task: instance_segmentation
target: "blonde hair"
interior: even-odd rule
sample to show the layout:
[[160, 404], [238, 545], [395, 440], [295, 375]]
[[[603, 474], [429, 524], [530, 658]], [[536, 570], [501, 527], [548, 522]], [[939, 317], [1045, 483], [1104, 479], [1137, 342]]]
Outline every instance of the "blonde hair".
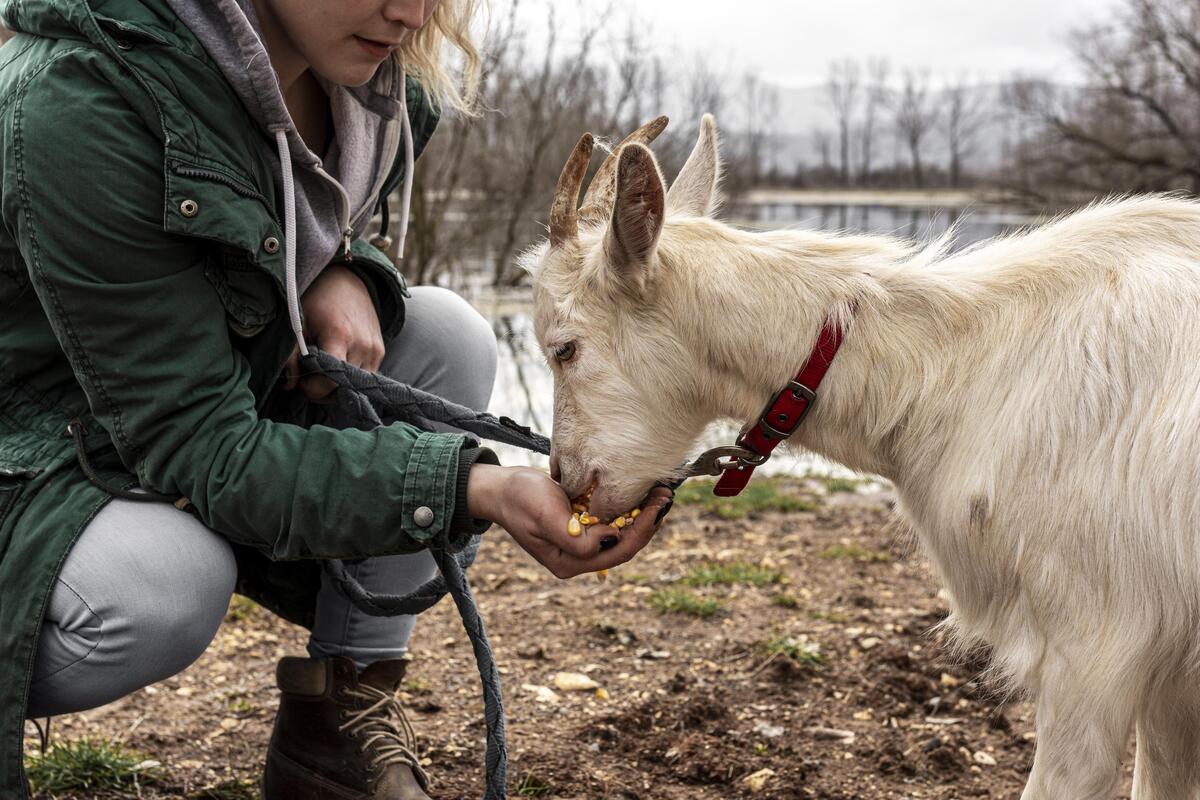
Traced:
[[[438, 106], [452, 108], [461, 113], [472, 116], [476, 114], [481, 60], [479, 52], [471, 35], [471, 23], [476, 11], [489, 0], [440, 0], [430, 20], [401, 45], [398, 54], [407, 73], [420, 81]], [[462, 64], [456, 75], [448, 68], [444, 45], [448, 43], [460, 53]]]

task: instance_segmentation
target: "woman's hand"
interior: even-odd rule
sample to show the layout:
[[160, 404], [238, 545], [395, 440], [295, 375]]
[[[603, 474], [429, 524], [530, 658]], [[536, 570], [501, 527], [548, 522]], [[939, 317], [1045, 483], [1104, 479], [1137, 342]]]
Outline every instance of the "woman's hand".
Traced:
[[630, 560], [650, 541], [661, 523], [660, 512], [672, 503], [672, 493], [666, 488], [657, 488], [650, 493], [641, 513], [632, 525], [619, 529], [604, 525], [587, 526], [578, 537], [568, 535], [567, 526], [572, 516], [570, 500], [561, 487], [546, 474], [535, 469], [476, 464], [471, 469], [468, 485], [468, 511], [473, 517], [492, 520], [509, 532], [519, 545], [557, 577], [564, 579], [613, 567]]
[[[368, 289], [354, 272], [340, 263], [326, 268], [302, 296], [301, 303], [304, 312], [306, 341], [334, 356], [367, 371], [377, 371], [384, 356], [384, 345], [379, 319]], [[285, 390], [299, 389], [310, 402], [329, 403], [337, 385], [330, 379], [320, 375], [300, 377], [298, 346], [287, 361]]]

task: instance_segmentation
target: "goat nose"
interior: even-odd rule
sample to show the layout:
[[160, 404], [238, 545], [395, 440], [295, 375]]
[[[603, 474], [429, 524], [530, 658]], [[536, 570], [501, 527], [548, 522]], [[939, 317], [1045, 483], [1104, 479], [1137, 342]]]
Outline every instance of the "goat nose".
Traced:
[[558, 458], [556, 454], [552, 449], [549, 457], [550, 473], [552, 480], [556, 481], [560, 481], [561, 475]]

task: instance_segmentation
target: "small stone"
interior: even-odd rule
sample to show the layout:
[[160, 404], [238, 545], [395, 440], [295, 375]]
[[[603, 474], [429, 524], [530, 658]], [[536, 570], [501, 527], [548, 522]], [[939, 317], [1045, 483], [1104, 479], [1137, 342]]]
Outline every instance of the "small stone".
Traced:
[[807, 731], [814, 739], [825, 740], [837, 740], [847, 744], [851, 742], [855, 739], [855, 735], [852, 731], [822, 727], [809, 727]]
[[776, 738], [780, 737], [784, 734], [785, 730], [784, 726], [772, 725], [760, 720], [759, 720], [754, 727], [754, 733], [769, 738]]
[[869, 710], [864, 710], [862, 711], [856, 712], [852, 715], [854, 719], [860, 721], [869, 721], [872, 717], [872, 712]]
[[977, 764], [985, 766], [996, 766], [997, 762], [995, 758], [986, 752], [982, 751], [976, 751], [973, 755], [973, 761]]
[[175, 690], [175, 694], [182, 697], [188, 697], [192, 696], [195, 692], [194, 688], [183, 686], [185, 687], [180, 687]]
[[592, 691], [600, 688], [600, 684], [586, 675], [580, 673], [568, 672], [559, 672], [554, 676], [553, 681], [554, 686], [563, 691]]
[[220, 727], [226, 730], [231, 730], [238, 727], [240, 723], [239, 719], [228, 717], [221, 720]]
[[960, 681], [952, 675], [943, 672], [940, 677], [940, 681], [943, 686], [951, 687], [955, 687], [959, 685]]
[[559, 696], [549, 687], [530, 684], [523, 684], [521, 690], [535, 694], [535, 702], [553, 704], [559, 702]]
[[743, 778], [743, 782], [752, 793], [758, 793], [763, 791], [768, 781], [776, 774], [775, 771], [769, 768], [765, 768]]
[[864, 651], [873, 649], [881, 643], [880, 639], [876, 637], [868, 637], [859, 641], [859, 647]]

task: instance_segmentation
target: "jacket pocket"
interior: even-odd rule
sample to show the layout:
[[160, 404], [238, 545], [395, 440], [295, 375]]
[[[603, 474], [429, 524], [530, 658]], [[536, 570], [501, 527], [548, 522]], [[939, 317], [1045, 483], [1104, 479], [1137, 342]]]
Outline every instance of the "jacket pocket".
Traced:
[[4, 526], [6, 520], [15, 505], [21, 491], [27, 481], [35, 477], [40, 473], [42, 469], [21, 461], [0, 454], [0, 529]]
[[247, 338], [257, 335], [279, 314], [281, 302], [274, 279], [243, 255], [229, 247], [222, 247], [215, 258], [210, 259], [204, 273], [213, 286], [225, 310], [229, 327], [236, 335]]

